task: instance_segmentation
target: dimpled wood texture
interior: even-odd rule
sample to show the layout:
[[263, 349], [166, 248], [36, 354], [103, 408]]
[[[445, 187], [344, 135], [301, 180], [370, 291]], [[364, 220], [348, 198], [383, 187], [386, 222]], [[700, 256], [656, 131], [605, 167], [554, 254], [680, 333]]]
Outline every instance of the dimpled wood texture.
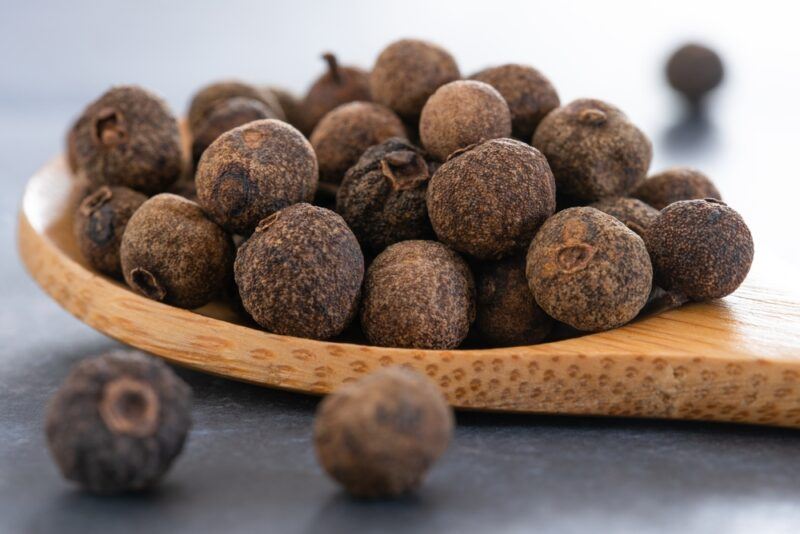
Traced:
[[800, 427], [800, 299], [750, 282], [724, 300], [695, 304], [635, 322], [617, 330], [547, 344], [502, 349], [433, 351], [384, 348], [308, 340], [274, 335], [234, 323], [240, 318], [228, 307], [217, 302], [193, 312], [171, 307], [139, 296], [118, 283], [89, 270], [79, 256], [71, 230], [71, 214], [78, 201], [77, 183], [70, 177], [64, 158], [58, 158], [39, 171], [29, 182], [19, 218], [19, 250], [27, 269], [44, 290], [76, 317], [113, 338], [161, 356], [171, 362], [211, 373], [257, 384], [317, 394], [326, 393], [377, 368], [394, 364], [406, 365], [426, 374], [439, 386], [451, 404], [460, 408], [545, 413], [648, 417], [730, 421]]

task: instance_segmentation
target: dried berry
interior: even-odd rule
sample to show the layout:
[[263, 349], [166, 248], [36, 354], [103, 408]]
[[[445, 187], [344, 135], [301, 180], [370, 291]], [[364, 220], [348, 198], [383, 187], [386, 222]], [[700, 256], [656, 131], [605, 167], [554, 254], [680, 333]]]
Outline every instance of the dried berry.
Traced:
[[271, 86], [266, 88], [269, 91], [276, 97], [284, 113], [286, 121], [299, 130], [303, 131], [305, 123], [305, 115], [302, 102], [296, 95], [288, 90], [281, 87]]
[[250, 122], [263, 119], [276, 118], [273, 112], [259, 100], [241, 97], [234, 97], [218, 104], [196, 125], [193, 135], [191, 151], [194, 165], [196, 165], [205, 150], [222, 134], [232, 129]]
[[652, 287], [652, 268], [648, 252], [641, 238], [615, 218], [591, 207], [575, 207], [559, 212], [545, 222], [531, 243], [526, 260], [526, 276], [536, 301], [548, 315], [579, 330], [586, 331], [608, 330], [622, 325], [633, 319], [646, 303]]
[[179, 178], [184, 164], [178, 122], [162, 100], [148, 91], [134, 86], [120, 86], [109, 90], [86, 108], [75, 126], [75, 133], [67, 143], [74, 142], [74, 149], [69, 149], [79, 174], [86, 178], [93, 187], [122, 185], [149, 195], [164, 191]]
[[652, 259], [657, 284], [667, 290], [681, 294], [692, 300], [706, 300], [724, 297], [737, 289], [747, 276], [753, 259], [754, 249], [751, 233], [740, 215], [721, 201], [713, 199], [674, 202], [662, 210], [660, 216], [646, 231], [645, 240]]
[[368, 149], [354, 166], [349, 169], [337, 193], [336, 208], [353, 231], [363, 247], [376, 254], [395, 242], [413, 239], [424, 239], [434, 235], [428, 217], [425, 197], [429, 173], [428, 165], [419, 149], [401, 138], [392, 138]]
[[150, 198], [131, 217], [123, 235], [120, 252], [123, 275], [128, 285], [140, 294], [152, 299], [185, 308], [197, 308], [207, 303], [225, 288], [230, 278], [234, 253], [234, 247], [230, 236], [206, 216], [202, 209], [195, 203], [177, 195], [165, 193]]
[[525, 275], [524, 259], [515, 257], [499, 262], [494, 262], [482, 265], [476, 270], [477, 310], [476, 326], [479, 334], [484, 341], [492, 345], [502, 346], [527, 345], [541, 342], [551, 331], [554, 322], [535, 302]]
[[436, 45], [425, 41], [405, 39], [392, 43], [379, 54], [370, 76], [370, 89], [374, 100], [392, 109], [407, 121], [416, 122], [427, 100], [440, 86], [460, 78], [460, 73], [456, 62], [448, 52]]
[[595, 208], [618, 219], [639, 236], [643, 237], [645, 231], [659, 215], [659, 210], [640, 200], [634, 198], [622, 197], [611, 197], [591, 204], [591, 207]]
[[704, 174], [697, 170], [685, 167], [674, 167], [654, 175], [644, 181], [630, 193], [631, 196], [639, 199], [659, 210], [675, 202], [683, 200], [698, 200], [708, 198], [722, 200], [721, 194], [711, 180]]
[[234, 267], [236, 281], [244, 307], [257, 323], [269, 331], [278, 334], [317, 339], [327, 339], [340, 334], [350, 322], [357, 311], [364, 272], [364, 259], [356, 238], [339, 215], [329, 210], [303, 203], [285, 208], [261, 222], [255, 232], [238, 250]]
[[623, 195], [634, 187], [645, 178], [652, 156], [652, 146], [649, 140], [618, 108], [598, 100], [580, 99], [553, 111], [542, 120], [533, 137], [533, 145], [544, 153], [554, 174], [559, 191], [584, 201], [593, 201], [606, 197]]
[[113, 276], [120, 277], [122, 273], [120, 263], [120, 245], [125, 228], [132, 215], [147, 199], [145, 195], [121, 186], [103, 186], [82, 201], [75, 215], [73, 226], [77, 244], [83, 256], [92, 268]]
[[392, 137], [406, 137], [406, 131], [400, 119], [389, 109], [377, 104], [365, 102], [353, 102], [337, 107], [322, 118], [310, 136], [310, 140], [319, 161], [320, 179], [339, 184], [347, 170], [356, 163], [365, 150]]
[[430, 218], [438, 239], [456, 250], [481, 259], [498, 259], [523, 251], [541, 224], [555, 211], [555, 184], [548, 163], [539, 151], [524, 143], [510, 139], [496, 139], [471, 147], [452, 157], [435, 172], [428, 185], [427, 204]]
[[443, 244], [432, 241], [402, 241], [390, 246], [379, 255], [369, 267], [365, 280], [361, 319], [362, 327], [370, 343], [381, 346], [438, 349], [454, 349], [464, 340], [475, 317], [475, 288], [472, 274], [463, 259]]
[[436, 386], [425, 377], [413, 371], [398, 366], [378, 370], [359, 381], [342, 386], [320, 403], [314, 422], [314, 442], [318, 459], [323, 468], [352, 495], [361, 498], [380, 498], [395, 497], [416, 489], [421, 483], [427, 471], [446, 449], [451, 439], [454, 423], [452, 411]]
[[289, 205], [312, 200], [317, 186], [318, 176], [317, 159], [310, 144], [300, 132], [287, 123], [272, 119], [267, 119], [246, 124], [225, 133], [215, 140], [203, 154], [199, 162], [195, 180], [200, 204], [213, 220], [231, 232], [246, 235], [250, 234], [262, 219]]
[[286, 118], [278, 99], [270, 89], [256, 86], [242, 82], [229, 80], [212, 83], [201, 88], [192, 98], [188, 112], [188, 121], [189, 129], [192, 133], [196, 132], [199, 125], [214, 109], [219, 104], [233, 98], [240, 97], [255, 99], [260, 101], [272, 111], [273, 115], [282, 120]]
[[191, 422], [190, 412], [191, 390], [173, 371], [162, 362], [137, 351], [114, 351], [97, 357], [86, 359], [77, 364], [51, 399], [46, 413], [46, 435], [51, 454], [66, 479], [73, 481], [92, 493], [107, 494], [149, 488], [159, 481], [182, 450]]
[[718, 86], [723, 81], [724, 71], [722, 61], [718, 54], [706, 46], [695, 44], [686, 44], [675, 51], [669, 59], [666, 68], [667, 78], [671, 86], [686, 97], [691, 103], [696, 104], [709, 92]]
[[310, 88], [303, 101], [304, 118], [305, 122], [302, 131], [308, 136], [325, 114], [343, 104], [356, 101], [371, 101], [371, 95], [369, 85], [369, 73], [359, 68], [339, 65], [335, 56], [330, 53], [325, 53], [322, 58], [327, 62], [328, 68], [327, 72], [318, 78]]
[[526, 142], [530, 141], [539, 122], [551, 111], [559, 106], [560, 102], [557, 92], [549, 80], [537, 70], [529, 66], [516, 64], [507, 64], [501, 66], [485, 69], [475, 74], [470, 78], [489, 84], [499, 91], [508, 104], [512, 118], [513, 135], [517, 138]]
[[469, 80], [459, 80], [443, 85], [429, 98], [422, 111], [419, 126], [421, 142], [430, 155], [442, 161], [455, 151], [486, 140], [511, 136], [511, 115], [507, 104], [498, 91], [486, 83]]

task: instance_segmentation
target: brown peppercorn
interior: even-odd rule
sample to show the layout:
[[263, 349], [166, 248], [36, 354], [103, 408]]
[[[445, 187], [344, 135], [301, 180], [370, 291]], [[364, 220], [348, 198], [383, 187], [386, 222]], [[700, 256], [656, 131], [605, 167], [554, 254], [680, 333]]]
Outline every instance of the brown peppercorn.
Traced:
[[589, 207], [575, 207], [559, 212], [545, 222], [532, 242], [526, 259], [526, 276], [536, 301], [548, 315], [579, 330], [586, 331], [601, 331], [621, 326], [633, 319], [646, 304], [652, 285], [652, 268], [649, 256], [642, 239], [614, 217]]
[[230, 236], [206, 216], [202, 209], [196, 203], [176, 195], [165, 193], [153, 197], [140, 206], [129, 221], [122, 238], [120, 252], [123, 275], [128, 285], [140, 294], [152, 299], [184, 308], [193, 309], [206, 304], [226, 287], [230, 277], [235, 249]]
[[542, 342], [552, 330], [553, 321], [535, 302], [525, 275], [525, 262], [523, 258], [515, 257], [506, 260], [484, 264], [476, 269], [477, 305], [476, 327], [479, 334], [483, 340], [491, 345], [500, 346], [527, 345]]
[[328, 66], [327, 72], [320, 76], [309, 89], [303, 101], [304, 118], [305, 122], [302, 130], [306, 135], [310, 134], [321, 119], [330, 111], [343, 104], [358, 101], [371, 101], [371, 95], [369, 85], [369, 73], [357, 67], [339, 65], [335, 55], [327, 53], [322, 56]]
[[643, 237], [645, 229], [659, 216], [659, 210], [640, 200], [634, 198], [624, 197], [611, 197], [591, 204], [590, 206], [616, 218], [622, 222], [639, 236]]
[[304, 133], [305, 115], [302, 102], [300, 98], [290, 91], [284, 88], [275, 86], [270, 86], [265, 88], [272, 93], [277, 99], [286, 117], [286, 121], [299, 130]]
[[511, 137], [511, 115], [506, 101], [496, 89], [486, 83], [469, 80], [459, 80], [443, 85], [429, 98], [422, 111], [419, 124], [421, 141], [428, 153], [438, 160], [443, 161], [454, 152], [476, 143], [491, 139]]
[[551, 111], [559, 106], [560, 102], [557, 92], [549, 80], [537, 70], [529, 66], [516, 64], [507, 64], [502, 66], [487, 68], [475, 74], [470, 78], [489, 84], [499, 91], [508, 104], [512, 118], [513, 136], [526, 142], [530, 141], [539, 122]]
[[178, 123], [164, 102], [152, 93], [136, 86], [121, 86], [112, 88], [86, 108], [76, 124], [74, 137], [69, 136], [68, 144], [74, 142], [74, 150], [68, 147], [78, 171], [93, 187], [122, 185], [149, 195], [164, 191], [177, 180], [184, 166]]
[[662, 210], [660, 215], [645, 233], [645, 240], [652, 259], [657, 284], [667, 290], [678, 293], [697, 301], [721, 298], [735, 291], [747, 276], [753, 259], [754, 249], [751, 233], [740, 215], [721, 201], [713, 199], [674, 202]]
[[555, 211], [555, 185], [553, 175], [543, 155], [536, 149], [522, 142], [510, 139], [495, 139], [474, 146], [454, 155], [435, 172], [428, 186], [427, 203], [430, 220], [439, 240], [457, 250], [481, 259], [498, 259], [524, 251], [538, 228]]
[[376, 254], [392, 244], [409, 239], [424, 239], [433, 236], [426, 205], [426, 188], [430, 176], [428, 166], [420, 150], [403, 139], [393, 138], [366, 150], [357, 164], [349, 169], [338, 191], [336, 201], [336, 211], [341, 214], [364, 248]]
[[73, 220], [73, 227], [78, 247], [87, 263], [93, 268], [111, 276], [121, 277], [120, 254], [120, 245], [125, 228], [132, 215], [148, 198], [144, 195], [122, 186], [103, 186], [82, 200]]
[[350, 322], [357, 311], [364, 272], [364, 259], [356, 238], [339, 215], [329, 210], [301, 203], [286, 208], [263, 220], [254, 233], [238, 250], [234, 267], [235, 279], [244, 307], [257, 323], [269, 331], [278, 334], [317, 339], [328, 339], [341, 333]]
[[239, 81], [229, 80], [211, 83], [201, 88], [192, 98], [188, 112], [188, 123], [190, 132], [195, 133], [200, 124], [213, 110], [219, 104], [232, 98], [241, 97], [255, 99], [261, 102], [270, 109], [275, 117], [281, 120], [286, 118], [277, 96], [269, 89], [265, 87], [259, 87]]
[[719, 85], [723, 81], [724, 71], [721, 59], [717, 53], [705, 46], [697, 44], [686, 44], [675, 51], [670, 57], [666, 66], [666, 73], [669, 84], [686, 98], [690, 103], [697, 104], [708, 93]]
[[321, 180], [339, 184], [347, 170], [356, 163], [365, 150], [392, 137], [406, 137], [405, 128], [399, 118], [390, 109], [377, 104], [366, 102], [351, 102], [337, 107], [322, 118], [310, 136], [310, 140], [318, 159]]
[[427, 100], [440, 86], [460, 78], [460, 72], [454, 59], [447, 51], [432, 43], [420, 40], [404, 39], [392, 43], [380, 53], [370, 75], [370, 87], [373, 100], [390, 108], [407, 121], [416, 122]]
[[137, 351], [113, 351], [97, 357], [85, 359], [73, 367], [68, 377], [50, 400], [46, 415], [46, 435], [50, 452], [65, 478], [77, 483], [91, 493], [108, 494], [145, 489], [154, 485], [160, 480], [182, 450], [191, 422], [190, 410], [191, 390], [173, 371], [162, 362]]
[[624, 195], [645, 178], [652, 156], [652, 146], [649, 140], [618, 108], [598, 100], [580, 99], [553, 111], [542, 120], [534, 135], [532, 144], [546, 156], [555, 177], [559, 191], [585, 201], [594, 201], [606, 197]]
[[709, 178], [700, 171], [686, 167], [673, 167], [652, 176], [645, 180], [629, 194], [633, 197], [639, 199], [659, 210], [675, 202], [683, 200], [699, 200], [707, 198], [722, 200], [720, 192]]
[[314, 423], [314, 443], [318, 460], [327, 473], [355, 497], [369, 499], [397, 497], [420, 486], [428, 470], [447, 448], [452, 436], [454, 421], [452, 411], [439, 390], [429, 379], [411, 370], [399, 367], [389, 367], [377, 371], [357, 381], [343, 386], [325, 398], [319, 405]]
[[219, 103], [197, 124], [193, 134], [191, 152], [195, 167], [203, 153], [220, 135], [232, 129], [250, 122], [264, 119], [277, 118], [273, 112], [259, 100], [242, 97], [235, 97]]
[[365, 279], [361, 318], [362, 328], [370, 343], [380, 346], [437, 349], [453, 349], [464, 340], [475, 317], [475, 284], [469, 268], [462, 258], [443, 244], [433, 241], [411, 240], [391, 245], [378, 255], [369, 268]]
[[222, 134], [204, 152], [199, 163], [195, 179], [200, 204], [212, 219], [232, 233], [249, 235], [262, 219], [289, 205], [312, 200], [317, 186], [318, 176], [317, 158], [310, 144], [300, 132], [287, 123], [272, 118], [248, 123]]

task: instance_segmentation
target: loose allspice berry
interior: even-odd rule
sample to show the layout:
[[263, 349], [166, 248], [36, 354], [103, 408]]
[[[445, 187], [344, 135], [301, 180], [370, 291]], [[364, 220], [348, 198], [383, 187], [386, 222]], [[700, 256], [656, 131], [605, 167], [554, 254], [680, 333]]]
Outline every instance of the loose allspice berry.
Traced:
[[481, 259], [500, 259], [523, 251], [528, 245], [539, 227], [555, 210], [555, 182], [545, 157], [536, 149], [524, 143], [511, 139], [495, 139], [470, 147], [454, 155], [435, 172], [428, 185], [427, 204], [431, 223], [439, 240], [456, 250]]
[[476, 143], [491, 139], [511, 137], [511, 116], [507, 103], [500, 93], [490, 85], [482, 82], [470, 80], [459, 80], [441, 86], [427, 101], [422, 111], [419, 124], [420, 139], [427, 152], [442, 162], [452, 153]]
[[639, 236], [643, 237], [645, 231], [659, 215], [659, 210], [644, 202], [635, 198], [623, 197], [610, 197], [591, 204], [590, 206], [614, 217], [622, 222]]
[[272, 118], [248, 123], [222, 134], [204, 152], [199, 162], [195, 178], [199, 203], [212, 219], [230, 232], [249, 236], [262, 219], [292, 204], [311, 201], [317, 188], [318, 176], [317, 158], [310, 144], [298, 130], [287, 123]]
[[603, 331], [621, 326], [632, 320], [645, 305], [652, 288], [653, 270], [648, 252], [642, 239], [617, 219], [591, 207], [577, 207], [560, 211], [544, 223], [530, 245], [526, 262], [526, 275], [535, 300], [548, 315], [579, 330], [586, 331]]
[[606, 197], [624, 195], [640, 183], [645, 177], [652, 158], [652, 145], [648, 138], [616, 107], [598, 100], [580, 99], [554, 110], [542, 120], [534, 135], [532, 144], [545, 155], [554, 175], [560, 193], [574, 197], [579, 200], [591, 202]]
[[721, 201], [714, 199], [677, 201], [663, 209], [656, 220], [645, 233], [645, 240], [652, 259], [656, 283], [666, 290], [681, 294], [692, 300], [700, 301], [724, 297], [737, 289], [747, 276], [754, 256], [754, 247], [751, 234], [741, 215]]
[[428, 217], [426, 201], [427, 184], [430, 176], [428, 165], [420, 149], [401, 138], [392, 138], [366, 150], [356, 165], [350, 168], [346, 174], [336, 196], [336, 211], [341, 214], [364, 248], [375, 254], [379, 253], [389, 245], [405, 240], [430, 238], [434, 235]]
[[355, 497], [369, 499], [397, 497], [419, 487], [429, 469], [447, 448], [453, 433], [454, 417], [442, 394], [430, 380], [414, 371], [399, 367], [388, 367], [375, 372], [357, 381], [343, 386], [325, 398], [319, 406], [314, 423], [314, 442], [318, 460], [327, 473]]
[[364, 272], [364, 259], [356, 237], [337, 213], [302, 202], [286, 208], [263, 220], [252, 235], [238, 250], [234, 266], [235, 280], [245, 309], [259, 325], [274, 333], [316, 339], [328, 339], [341, 333], [354, 317], [357, 311]]
[[139, 87], [133, 86], [119, 86], [109, 90], [87, 107], [77, 121], [74, 134], [68, 137], [68, 144], [74, 143], [73, 148], [68, 150], [79, 175], [85, 178], [94, 187], [107, 186], [125, 186], [149, 195], [164, 191], [178, 179], [184, 166], [178, 123], [164, 102], [157, 96]]
[[125, 228], [132, 215], [148, 198], [144, 195], [123, 186], [103, 186], [82, 200], [74, 216], [73, 227], [78, 247], [84, 259], [96, 270], [115, 277], [121, 277], [120, 252], [120, 245]]
[[174, 194], [165, 193], [149, 198], [131, 217], [123, 235], [120, 249], [121, 265], [126, 283], [137, 292], [151, 299], [184, 308], [192, 309], [205, 305], [228, 286], [234, 255], [234, 247], [230, 236], [207, 216], [196, 203]]
[[378, 255], [368, 269], [364, 284], [361, 320], [363, 330], [371, 344], [380, 346], [431, 349], [451, 349], [457, 347], [466, 337], [475, 318], [475, 288], [473, 276], [467, 264], [460, 256], [443, 244], [434, 241], [410, 240], [391, 245]]
[[187, 117], [190, 132], [195, 133], [202, 122], [214, 109], [217, 105], [233, 98], [241, 97], [258, 100], [268, 107], [274, 116], [281, 120], [286, 119], [285, 114], [276, 95], [268, 87], [260, 87], [236, 80], [225, 80], [211, 83], [203, 87], [195, 93], [190, 102]]
[[149, 488], [161, 479], [182, 450], [191, 424], [190, 408], [192, 391], [173, 371], [162, 362], [137, 351], [114, 351], [78, 362], [50, 400], [46, 414], [46, 436], [50, 452], [65, 478], [93, 493], [110, 494]]
[[724, 76], [724, 68], [721, 58], [715, 51], [701, 44], [689, 43], [678, 48], [670, 57], [666, 66], [666, 73], [669, 84], [686, 98], [692, 104], [698, 104], [705, 95], [720, 85]]
[[631, 191], [630, 195], [643, 201], [659, 210], [675, 202], [683, 200], [698, 200], [708, 198], [722, 200], [720, 192], [711, 180], [703, 173], [695, 169], [684, 167], [673, 167], [652, 176], [645, 180], [641, 184]]

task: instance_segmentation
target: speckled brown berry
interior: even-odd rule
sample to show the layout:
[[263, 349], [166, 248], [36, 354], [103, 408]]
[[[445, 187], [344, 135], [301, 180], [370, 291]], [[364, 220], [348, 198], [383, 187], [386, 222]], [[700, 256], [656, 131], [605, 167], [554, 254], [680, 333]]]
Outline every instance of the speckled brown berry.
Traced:
[[555, 177], [559, 192], [590, 202], [606, 197], [624, 195], [644, 179], [652, 158], [652, 146], [649, 140], [618, 108], [598, 100], [580, 99], [553, 111], [542, 120], [534, 135], [532, 144], [546, 156]]
[[672, 203], [683, 200], [696, 200], [710, 198], [722, 200], [720, 192], [709, 178], [700, 171], [686, 167], [673, 167], [652, 176], [644, 181], [629, 194], [633, 197], [637, 198], [660, 210]]
[[191, 151], [194, 165], [196, 165], [205, 150], [222, 134], [232, 129], [253, 121], [272, 118], [276, 118], [273, 112], [259, 100], [241, 97], [235, 97], [219, 103], [197, 124], [193, 134]]
[[190, 309], [202, 306], [221, 293], [230, 279], [234, 254], [234, 248], [230, 235], [208, 218], [198, 204], [179, 196], [165, 193], [153, 197], [140, 206], [128, 222], [123, 236], [120, 250], [122, 271], [127, 284], [137, 292], [149, 298], [169, 304]]
[[591, 204], [591, 206], [618, 219], [639, 236], [643, 237], [645, 231], [659, 215], [659, 210], [640, 200], [634, 198], [624, 197], [611, 197]]
[[682, 294], [693, 300], [707, 300], [724, 297], [737, 289], [747, 276], [754, 256], [754, 247], [751, 234], [741, 215], [717, 199], [677, 201], [662, 210], [660, 216], [646, 231], [645, 240], [652, 259], [656, 283], [665, 289]]
[[318, 176], [317, 160], [311, 145], [299, 131], [287, 123], [272, 118], [249, 123], [229, 131], [217, 138], [202, 155], [195, 178], [199, 202], [212, 219], [232, 233], [249, 235], [262, 219], [289, 205], [312, 200], [317, 186]]
[[258, 100], [268, 107], [276, 118], [282, 120], [286, 118], [277, 96], [268, 88], [260, 87], [236, 80], [226, 80], [209, 84], [201, 88], [193, 97], [190, 103], [188, 113], [188, 123], [190, 132], [194, 133], [199, 125], [214, 109], [217, 105], [230, 99], [238, 97], [249, 98]]
[[532, 242], [526, 259], [526, 276], [536, 301], [548, 315], [579, 330], [586, 331], [601, 331], [621, 326], [632, 320], [645, 305], [651, 290], [653, 273], [649, 256], [642, 239], [617, 219], [591, 207], [575, 207], [559, 212], [545, 222]]
[[496, 139], [471, 147], [447, 161], [433, 175], [428, 186], [427, 205], [432, 225], [439, 239], [456, 250], [481, 259], [498, 259], [524, 251], [538, 228], [555, 211], [555, 183], [548, 164], [541, 152], [526, 144], [512, 139]]
[[666, 66], [666, 73], [668, 81], [673, 88], [684, 95], [691, 103], [697, 103], [709, 92], [718, 86], [723, 81], [724, 71], [722, 61], [719, 55], [708, 47], [697, 44], [686, 44], [675, 51], [670, 57]]
[[508, 104], [511, 113], [513, 132], [514, 137], [526, 142], [530, 141], [539, 122], [551, 111], [559, 106], [560, 102], [557, 92], [549, 80], [537, 70], [529, 66], [517, 64], [508, 64], [485, 69], [475, 74], [470, 78], [489, 84], [499, 91]]
[[285, 208], [261, 222], [253, 235], [239, 248], [234, 266], [235, 278], [244, 307], [257, 323], [269, 331], [278, 334], [317, 339], [328, 339], [341, 333], [350, 322], [357, 311], [364, 272], [364, 259], [356, 238], [339, 215], [326, 209], [303, 203]]
[[473, 277], [466, 262], [445, 245], [434, 241], [412, 240], [393, 244], [379, 254], [370, 266], [365, 279], [361, 319], [362, 327], [370, 343], [380, 346], [437, 349], [454, 349], [464, 340], [475, 317], [475, 289]]
[[304, 123], [302, 130], [306, 135], [310, 134], [324, 115], [342, 104], [357, 101], [371, 101], [371, 95], [369, 85], [369, 73], [362, 69], [356, 67], [339, 65], [335, 55], [327, 53], [322, 56], [328, 67], [327, 71], [315, 81], [309, 89], [303, 101]]
[[511, 137], [511, 116], [507, 103], [497, 90], [488, 84], [471, 80], [459, 80], [443, 85], [429, 98], [422, 111], [419, 125], [421, 141], [427, 152], [442, 162], [452, 153], [476, 143], [491, 139]]

